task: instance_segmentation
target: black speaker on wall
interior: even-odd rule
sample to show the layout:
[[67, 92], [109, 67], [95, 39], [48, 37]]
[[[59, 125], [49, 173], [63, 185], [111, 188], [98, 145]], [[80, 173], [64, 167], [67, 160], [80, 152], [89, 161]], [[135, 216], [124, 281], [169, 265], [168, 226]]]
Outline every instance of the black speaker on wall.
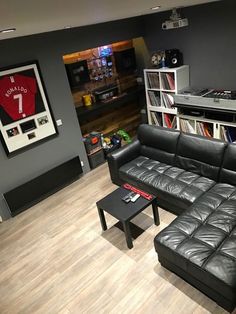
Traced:
[[134, 73], [134, 72], [136, 69], [136, 59], [135, 50], [134, 48], [130, 48], [125, 50], [119, 51], [115, 51], [114, 54], [116, 69], [117, 73], [127, 73], [125, 74], [131, 73], [129, 74]]
[[177, 49], [170, 49], [165, 51], [165, 63], [167, 67], [171, 68], [178, 67], [183, 65], [183, 56], [181, 52]]

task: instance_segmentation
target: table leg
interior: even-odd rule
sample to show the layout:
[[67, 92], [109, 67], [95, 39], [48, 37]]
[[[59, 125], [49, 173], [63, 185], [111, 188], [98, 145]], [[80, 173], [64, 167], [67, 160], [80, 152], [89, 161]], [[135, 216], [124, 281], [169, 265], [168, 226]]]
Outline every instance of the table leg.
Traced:
[[156, 202], [155, 200], [152, 204], [153, 213], [154, 221], [155, 225], [157, 225], [157, 227], [160, 223], [159, 216], [158, 207]]
[[97, 207], [100, 219], [101, 224], [103, 231], [107, 230], [106, 219], [105, 221], [104, 211], [98, 207]]
[[125, 231], [126, 242], [129, 249], [133, 248], [132, 238], [131, 237], [130, 226], [129, 221], [125, 221], [127, 222], [121, 222], [123, 223], [124, 233]]

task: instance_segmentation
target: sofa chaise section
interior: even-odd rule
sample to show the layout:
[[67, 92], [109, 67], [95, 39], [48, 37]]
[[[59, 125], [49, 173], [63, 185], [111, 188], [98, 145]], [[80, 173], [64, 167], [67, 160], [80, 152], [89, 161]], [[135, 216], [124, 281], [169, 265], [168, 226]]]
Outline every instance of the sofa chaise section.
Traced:
[[205, 293], [227, 310], [232, 311], [236, 303], [236, 188], [231, 185], [223, 183], [218, 183], [181, 215], [177, 218], [166, 228], [159, 233], [154, 239], [154, 243], [160, 263], [165, 267], [176, 273]]
[[215, 185], [172, 223], [155, 237], [154, 243], [160, 263], [164, 266], [177, 274], [206, 294], [227, 310], [231, 312], [236, 307], [236, 185], [236, 164], [235, 160], [236, 152], [236, 145], [230, 143], [226, 149], [219, 178], [220, 182]]

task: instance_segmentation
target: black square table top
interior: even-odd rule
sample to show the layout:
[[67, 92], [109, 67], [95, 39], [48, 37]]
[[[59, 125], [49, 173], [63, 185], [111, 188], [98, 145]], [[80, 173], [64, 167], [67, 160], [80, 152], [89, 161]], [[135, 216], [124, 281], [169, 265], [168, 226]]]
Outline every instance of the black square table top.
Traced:
[[155, 196], [150, 200], [148, 200], [140, 196], [134, 203], [130, 202], [126, 203], [121, 199], [126, 195], [131, 192], [130, 191], [121, 187], [119, 187], [119, 188], [112, 192], [108, 195], [102, 199], [97, 202], [97, 207], [105, 211], [110, 214], [114, 217], [121, 221], [128, 221], [135, 217], [136, 215], [142, 211], [147, 207], [153, 203], [153, 202], [156, 198]]

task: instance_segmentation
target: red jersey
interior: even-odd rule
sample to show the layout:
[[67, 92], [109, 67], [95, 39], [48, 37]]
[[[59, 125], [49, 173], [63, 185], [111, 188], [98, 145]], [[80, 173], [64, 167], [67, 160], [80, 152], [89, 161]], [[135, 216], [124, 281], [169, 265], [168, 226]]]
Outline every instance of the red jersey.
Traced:
[[2, 106], [6, 113], [10, 116], [12, 120], [16, 121], [31, 115], [35, 114], [35, 95], [37, 91], [36, 79], [31, 77], [24, 76], [19, 74], [16, 74], [11, 76], [11, 75], [3, 77], [0, 81], [0, 106]]

